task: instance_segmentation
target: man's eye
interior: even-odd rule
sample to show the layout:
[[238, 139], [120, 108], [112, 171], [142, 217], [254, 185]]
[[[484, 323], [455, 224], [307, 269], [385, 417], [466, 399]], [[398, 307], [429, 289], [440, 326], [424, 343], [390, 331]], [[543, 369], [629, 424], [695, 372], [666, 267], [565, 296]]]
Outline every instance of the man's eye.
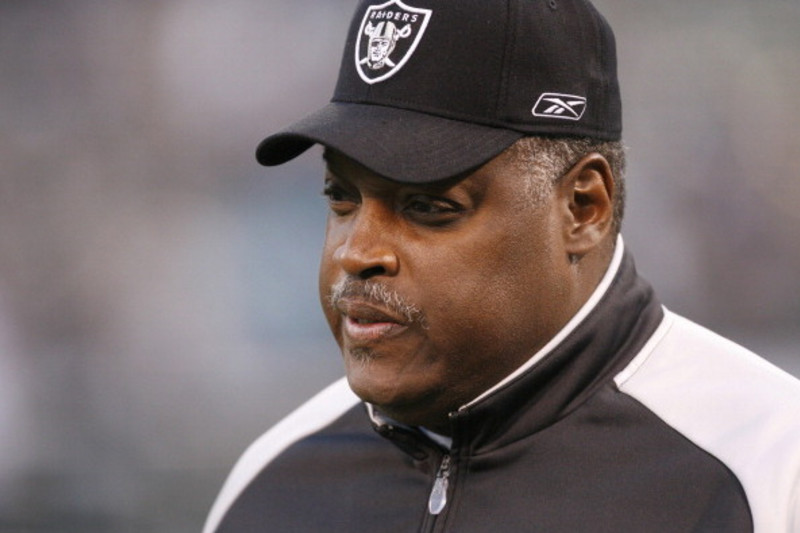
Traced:
[[463, 211], [459, 205], [446, 199], [422, 195], [416, 195], [408, 199], [403, 210], [410, 216], [428, 224], [439, 225], [446, 224], [455, 220]]
[[340, 201], [345, 198], [345, 194], [342, 188], [335, 185], [330, 184], [326, 184], [323, 190], [322, 194], [330, 201]]
[[343, 187], [333, 183], [326, 183], [322, 193], [327, 199], [331, 210], [338, 214], [345, 214], [351, 210], [357, 203], [357, 199]]

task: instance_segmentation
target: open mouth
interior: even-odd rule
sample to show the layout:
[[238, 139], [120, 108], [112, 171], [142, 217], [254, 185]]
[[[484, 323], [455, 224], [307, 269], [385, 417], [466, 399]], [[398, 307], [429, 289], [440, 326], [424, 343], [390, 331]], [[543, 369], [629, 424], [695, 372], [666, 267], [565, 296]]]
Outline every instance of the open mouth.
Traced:
[[350, 342], [357, 344], [367, 344], [376, 342], [397, 334], [407, 329], [408, 325], [405, 320], [382, 308], [364, 302], [345, 299], [341, 299], [337, 307], [344, 317], [343, 332]]
[[352, 343], [357, 345], [373, 343], [395, 335], [408, 328], [405, 325], [394, 322], [376, 322], [365, 319], [355, 319], [349, 316], [345, 318], [344, 327], [344, 331], [345, 335]]

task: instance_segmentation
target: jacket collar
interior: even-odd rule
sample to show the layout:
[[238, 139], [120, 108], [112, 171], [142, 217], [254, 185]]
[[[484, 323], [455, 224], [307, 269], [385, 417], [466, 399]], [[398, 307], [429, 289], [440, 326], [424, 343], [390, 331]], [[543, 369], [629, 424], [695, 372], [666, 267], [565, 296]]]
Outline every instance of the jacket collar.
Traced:
[[570, 413], [606, 384], [633, 359], [662, 321], [663, 311], [649, 284], [637, 275], [632, 256], [626, 251], [620, 237], [610, 268], [596, 290], [583, 307], [550, 342], [519, 369], [495, 386], [459, 410], [453, 418], [454, 443], [468, 446], [472, 449], [501, 446], [543, 429]]
[[606, 294], [618, 274], [625, 252], [624, 243], [621, 236], [618, 236], [614, 254], [605, 274], [589, 298], [579, 310], [557, 334], [543, 347], [526, 362], [516, 370], [497, 384], [480, 395], [461, 409], [467, 409], [493, 394], [515, 380], [544, 359], [551, 353], [583, 323], [586, 318], [597, 306]]
[[[663, 318], [663, 311], [648, 283], [638, 277], [632, 256], [627, 252], [620, 236], [608, 270], [589, 299], [565, 326], [540, 350], [513, 373], [460, 409], [452, 417], [455, 446], [466, 446], [474, 450], [498, 447], [538, 431], [560, 419], [581, 404], [625, 366], [639, 351]], [[375, 427], [402, 426], [383, 415], [373, 406], [368, 404], [367, 409]], [[441, 445], [449, 444], [449, 440], [445, 437], [435, 440]]]

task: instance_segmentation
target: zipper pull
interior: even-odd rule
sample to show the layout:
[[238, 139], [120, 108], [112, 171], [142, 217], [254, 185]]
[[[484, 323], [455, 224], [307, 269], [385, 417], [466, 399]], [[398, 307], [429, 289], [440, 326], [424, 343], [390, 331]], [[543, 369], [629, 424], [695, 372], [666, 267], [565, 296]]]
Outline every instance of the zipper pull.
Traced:
[[446, 505], [447, 501], [448, 480], [450, 472], [450, 455], [444, 455], [435, 479], [433, 487], [429, 498], [428, 507], [429, 513], [433, 515], [439, 515]]

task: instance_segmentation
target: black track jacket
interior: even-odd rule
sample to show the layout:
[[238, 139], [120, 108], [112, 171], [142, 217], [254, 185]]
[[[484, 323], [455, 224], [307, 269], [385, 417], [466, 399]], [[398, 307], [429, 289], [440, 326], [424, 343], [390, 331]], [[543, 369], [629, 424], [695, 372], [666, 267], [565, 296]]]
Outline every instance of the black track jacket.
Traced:
[[600, 533], [719, 532], [800, 533], [800, 382], [748, 351], [662, 308], [648, 284], [639, 277], [620, 240], [612, 265], [594, 295], [558, 335], [518, 371], [452, 416], [453, 442], [444, 448], [419, 430], [392, 423], [354, 396], [344, 380], [334, 383], [256, 441], [236, 465], [211, 511], [204, 532], [491, 532]]

